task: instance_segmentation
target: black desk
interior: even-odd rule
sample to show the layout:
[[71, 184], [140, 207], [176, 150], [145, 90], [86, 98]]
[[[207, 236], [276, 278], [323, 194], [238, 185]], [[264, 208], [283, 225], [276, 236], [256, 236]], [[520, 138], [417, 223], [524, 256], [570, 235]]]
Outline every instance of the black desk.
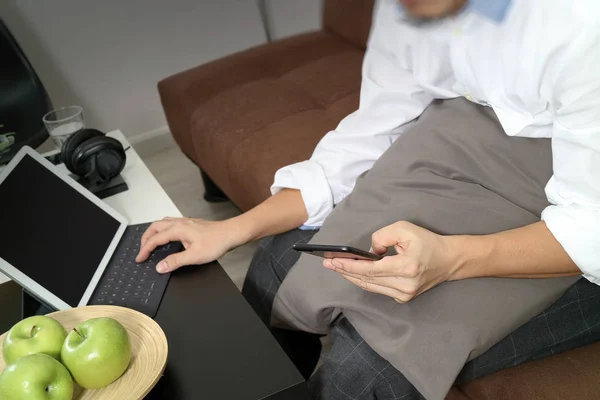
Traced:
[[[246, 302], [219, 264], [215, 262], [207, 265], [183, 268], [173, 273], [155, 320], [159, 323], [167, 336], [169, 347], [169, 359], [164, 375], [146, 399], [152, 400], [203, 399], [213, 400], [276, 399], [307, 399], [306, 385], [302, 377], [264, 325]], [[12, 282], [0, 285], [0, 332], [4, 332], [20, 319], [21, 294], [19, 286]]]

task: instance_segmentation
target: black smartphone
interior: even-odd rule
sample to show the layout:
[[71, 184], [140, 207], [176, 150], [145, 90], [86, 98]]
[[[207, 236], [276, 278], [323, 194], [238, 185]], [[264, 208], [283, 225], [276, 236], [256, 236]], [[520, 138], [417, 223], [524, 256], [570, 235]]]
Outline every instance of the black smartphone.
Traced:
[[382, 256], [349, 246], [339, 245], [304, 244], [294, 244], [292, 249], [325, 258], [344, 258], [375, 261], [382, 259]]

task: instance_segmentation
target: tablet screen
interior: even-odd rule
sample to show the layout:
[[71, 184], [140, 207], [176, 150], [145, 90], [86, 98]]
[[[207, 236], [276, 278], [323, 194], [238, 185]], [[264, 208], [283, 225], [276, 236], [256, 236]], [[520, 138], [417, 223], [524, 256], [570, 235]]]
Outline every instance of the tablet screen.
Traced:
[[0, 257], [72, 307], [76, 307], [81, 300], [121, 223], [27, 154], [0, 184]]

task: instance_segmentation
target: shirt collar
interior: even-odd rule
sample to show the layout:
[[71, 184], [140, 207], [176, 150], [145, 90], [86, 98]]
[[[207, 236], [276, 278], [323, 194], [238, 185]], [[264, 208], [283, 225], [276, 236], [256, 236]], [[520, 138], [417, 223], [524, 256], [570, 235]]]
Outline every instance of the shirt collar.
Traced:
[[494, 21], [499, 23], [503, 21], [506, 15], [512, 0], [469, 0], [466, 7], [466, 10], [472, 10], [477, 13]]
[[[477, 13], [498, 23], [503, 21], [513, 0], [468, 0], [467, 4], [460, 12], [472, 11]], [[400, 13], [403, 20], [412, 24], [418, 25], [422, 25], [433, 21], [414, 20], [405, 14], [403, 6], [399, 4]]]

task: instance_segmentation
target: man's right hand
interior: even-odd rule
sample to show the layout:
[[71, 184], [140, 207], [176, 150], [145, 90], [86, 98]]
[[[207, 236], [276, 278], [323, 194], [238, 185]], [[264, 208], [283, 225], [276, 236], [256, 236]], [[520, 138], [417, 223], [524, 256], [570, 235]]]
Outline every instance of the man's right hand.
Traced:
[[173, 218], [167, 217], [150, 225], [143, 235], [141, 240], [140, 251], [136, 258], [136, 262], [143, 262], [149, 257], [153, 250], [159, 246], [172, 242], [180, 241], [184, 247], [184, 251], [170, 255], [157, 264], [157, 272], [162, 273], [172, 272], [182, 266], [207, 263], [215, 260], [231, 249], [245, 243], [236, 237], [237, 230], [233, 225], [233, 220], [219, 221], [208, 221], [200, 219], [184, 218]]
[[251, 241], [259, 239], [265, 236], [278, 234], [299, 227], [308, 217], [307, 212], [300, 191], [295, 189], [284, 189], [266, 200], [248, 212], [224, 221], [208, 221], [200, 219], [182, 218], [165, 218], [152, 224], [142, 236], [139, 255], [135, 258], [137, 262], [142, 262], [147, 259], [155, 248], [170, 242], [179, 241], [183, 244], [185, 250], [167, 257], [157, 265], [157, 271], [161, 273], [170, 272], [182, 266], [207, 263], [215, 260], [223, 255], [228, 251]]

